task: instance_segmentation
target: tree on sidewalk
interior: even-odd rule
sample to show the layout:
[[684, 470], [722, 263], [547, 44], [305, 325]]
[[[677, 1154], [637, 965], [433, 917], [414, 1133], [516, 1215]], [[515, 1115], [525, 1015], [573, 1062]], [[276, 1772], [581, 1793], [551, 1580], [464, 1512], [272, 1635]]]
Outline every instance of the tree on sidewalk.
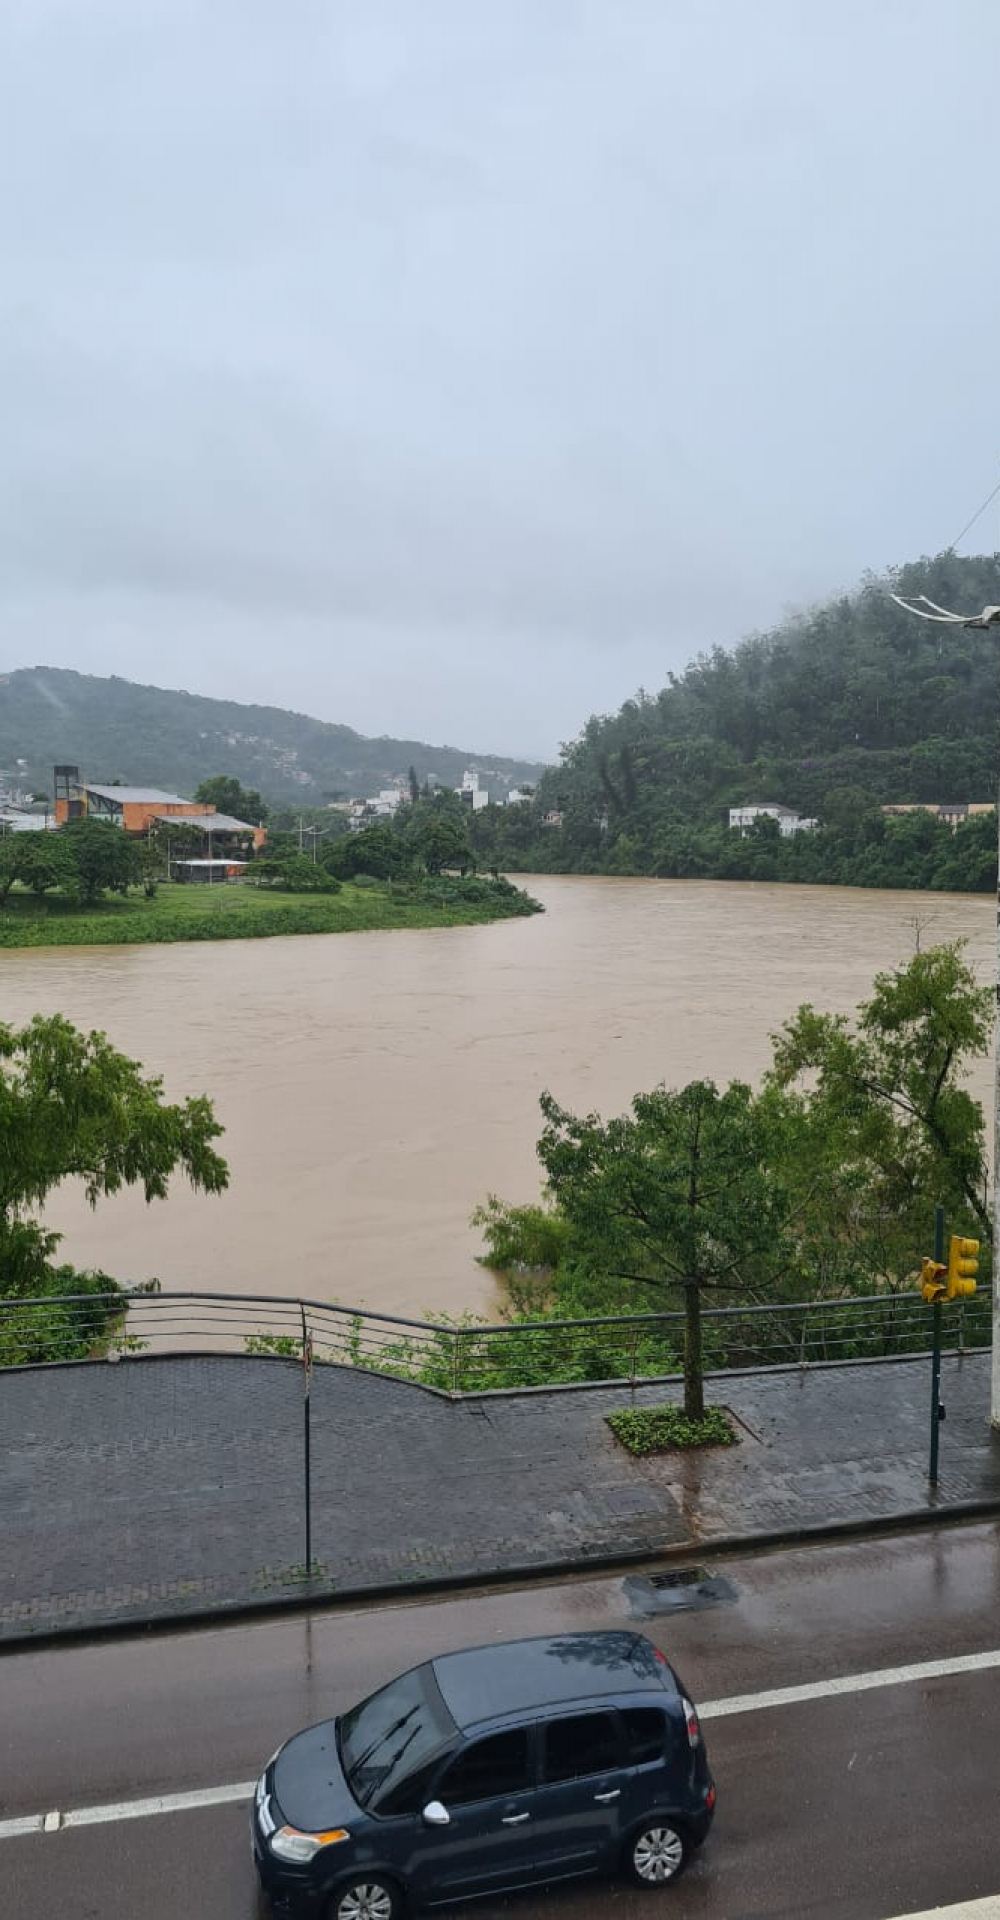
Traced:
[[228, 1167], [212, 1143], [223, 1133], [208, 1099], [200, 1095], [175, 1104], [164, 1101], [160, 1077], [146, 1075], [140, 1065], [116, 1050], [102, 1033], [82, 1033], [61, 1016], [37, 1016], [21, 1030], [0, 1025], [0, 1297], [68, 1290], [65, 1267], [56, 1275], [50, 1261], [59, 1239], [30, 1217], [63, 1180], [80, 1178], [90, 1205], [128, 1186], [141, 1186], [147, 1202], [166, 1196], [172, 1174], [182, 1171], [197, 1190], [216, 1194], [228, 1185]]
[[990, 1242], [992, 1234], [982, 1108], [962, 1083], [970, 1059], [988, 1050], [993, 1014], [993, 990], [979, 986], [958, 942], [926, 949], [894, 972], [877, 975], [871, 997], [859, 1007], [856, 1022], [803, 1005], [775, 1038], [768, 1086], [796, 1099], [803, 1124], [792, 1177], [811, 1182], [814, 1241], [825, 1213], [828, 1244], [869, 1243], [868, 1277], [906, 1277], [930, 1238], [935, 1204], [943, 1205], [956, 1230], [967, 1227]]
[[594, 1114], [580, 1119], [561, 1109], [547, 1092], [541, 1102], [546, 1124], [537, 1148], [553, 1199], [572, 1236], [574, 1265], [580, 1277], [621, 1282], [652, 1312], [679, 1294], [685, 1314], [683, 1365], [685, 1414], [694, 1421], [704, 1418], [702, 1307], [704, 1294], [728, 1291], [757, 1295], [776, 1281], [793, 1248], [789, 1237], [790, 1207], [780, 1169], [786, 1140], [784, 1105], [779, 1098], [758, 1096], [738, 1081], [721, 1090], [706, 1080], [675, 1091], [662, 1087], [634, 1098], [630, 1113], [605, 1122]]

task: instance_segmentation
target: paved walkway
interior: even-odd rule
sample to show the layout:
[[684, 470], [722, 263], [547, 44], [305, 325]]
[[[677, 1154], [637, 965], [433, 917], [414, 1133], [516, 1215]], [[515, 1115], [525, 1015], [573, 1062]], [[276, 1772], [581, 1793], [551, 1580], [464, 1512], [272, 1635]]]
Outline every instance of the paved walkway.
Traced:
[[[1000, 1442], [988, 1427], [989, 1354], [944, 1361], [940, 1487], [928, 1490], [929, 1362], [905, 1361], [719, 1378], [710, 1398], [730, 1407], [745, 1431], [739, 1447], [636, 1462], [611, 1438], [604, 1415], [632, 1399], [627, 1388], [572, 1390], [449, 1401], [413, 1387], [346, 1369], [318, 1366], [312, 1390], [313, 1558], [320, 1566], [311, 1591], [343, 1594], [674, 1549], [957, 1508], [1000, 1503]], [[221, 1356], [212, 1358], [130, 1358], [111, 1364], [0, 1373], [0, 1640], [277, 1602], [304, 1590], [302, 1382], [295, 1362]], [[679, 1388], [638, 1388], [638, 1405], [679, 1398]]]

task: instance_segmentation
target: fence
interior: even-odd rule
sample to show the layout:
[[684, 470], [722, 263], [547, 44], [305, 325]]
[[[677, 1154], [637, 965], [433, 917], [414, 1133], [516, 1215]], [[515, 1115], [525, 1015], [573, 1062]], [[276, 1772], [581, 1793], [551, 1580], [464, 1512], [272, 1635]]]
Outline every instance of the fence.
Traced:
[[[684, 1319], [682, 1312], [490, 1324], [419, 1321], [340, 1305], [279, 1297], [160, 1292], [118, 1293], [96, 1290], [88, 1294], [0, 1300], [0, 1367], [114, 1359], [128, 1353], [246, 1352], [300, 1357], [308, 1347], [316, 1362], [333, 1362], [408, 1379], [452, 1393], [473, 1393], [498, 1388], [669, 1376], [680, 1372]], [[702, 1310], [703, 1354], [707, 1371], [896, 1357], [930, 1349], [932, 1316], [917, 1293]], [[993, 1329], [989, 1288], [972, 1298], [944, 1308], [944, 1346], [953, 1350], [987, 1346]]]

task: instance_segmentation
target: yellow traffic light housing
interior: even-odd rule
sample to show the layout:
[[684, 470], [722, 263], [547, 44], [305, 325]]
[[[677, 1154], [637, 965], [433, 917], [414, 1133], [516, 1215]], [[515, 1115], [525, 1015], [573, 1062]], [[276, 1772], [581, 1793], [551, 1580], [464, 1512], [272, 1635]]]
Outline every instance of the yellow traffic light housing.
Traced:
[[921, 1292], [924, 1302], [931, 1304], [937, 1303], [946, 1297], [946, 1277], [949, 1271], [943, 1263], [924, 1257], [921, 1263]]
[[948, 1300], [974, 1295], [977, 1289], [976, 1279], [980, 1244], [978, 1240], [952, 1234], [949, 1244], [949, 1255], [947, 1273], [947, 1290], [945, 1296]]

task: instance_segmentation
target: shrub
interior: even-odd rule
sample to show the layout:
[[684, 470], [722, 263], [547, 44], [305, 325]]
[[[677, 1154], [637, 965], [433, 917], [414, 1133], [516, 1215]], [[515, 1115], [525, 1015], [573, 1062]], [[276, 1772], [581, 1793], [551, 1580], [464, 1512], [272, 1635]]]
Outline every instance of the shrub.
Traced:
[[738, 1436], [726, 1411], [718, 1407], [707, 1408], [702, 1420], [690, 1421], [679, 1406], [664, 1405], [655, 1407], [632, 1407], [619, 1410], [607, 1417], [607, 1424], [623, 1446], [634, 1456], [713, 1445], [727, 1446], [737, 1443]]

